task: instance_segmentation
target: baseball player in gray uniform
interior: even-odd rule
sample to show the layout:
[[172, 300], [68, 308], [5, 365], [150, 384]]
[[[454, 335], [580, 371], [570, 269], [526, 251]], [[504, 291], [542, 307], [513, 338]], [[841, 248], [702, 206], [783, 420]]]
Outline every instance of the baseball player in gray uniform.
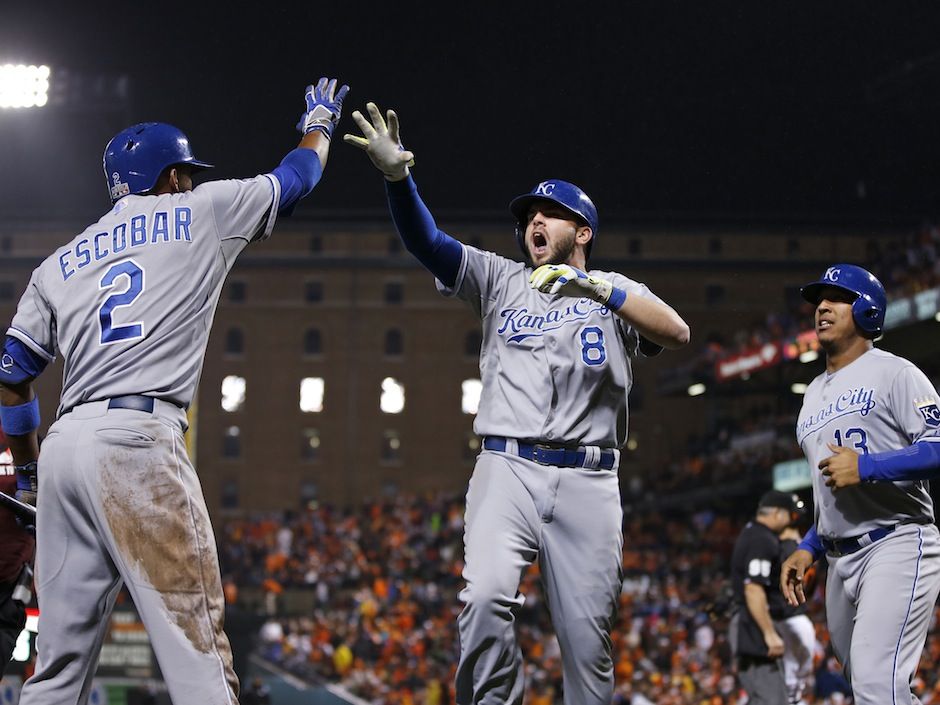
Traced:
[[[212, 320], [224, 280], [239, 253], [251, 242], [269, 237], [279, 213], [287, 212], [319, 182], [347, 88], [325, 78], [306, 90], [301, 142], [272, 172], [249, 179], [213, 181], [193, 188], [192, 172], [212, 166], [195, 158], [184, 133], [165, 123], [139, 123], [117, 134], [106, 147], [103, 164], [114, 208], [35, 269], [4, 341], [0, 370], [0, 411], [15, 461], [20, 498], [37, 501], [37, 586], [40, 611], [37, 666], [22, 692], [21, 705], [87, 703], [107, 622], [119, 590], [126, 583], [146, 627], [174, 703], [237, 704], [238, 684], [223, 626], [223, 598], [215, 542], [200, 484], [183, 444], [186, 416], [201, 370]], [[64, 358], [63, 387], [58, 411], [39, 455], [35, 439], [40, 415], [31, 382], [58, 353]]]
[[464, 608], [459, 618], [461, 653], [456, 677], [457, 703], [522, 703], [524, 684], [521, 653], [513, 620], [524, 599], [518, 591], [522, 574], [537, 558], [562, 656], [566, 704], [610, 703], [614, 687], [610, 634], [622, 581], [622, 513], [617, 472], [620, 448], [627, 438], [627, 396], [632, 383], [631, 360], [639, 353], [653, 354], [663, 347], [677, 348], [688, 341], [689, 329], [679, 315], [641, 284], [615, 272], [584, 271], [599, 224], [594, 204], [580, 188], [560, 180], [545, 180], [509, 205], [517, 223], [516, 237], [527, 263], [522, 263], [465, 245], [439, 230], [419, 196], [408, 167], [414, 155], [401, 147], [397, 116], [389, 110], [386, 122], [376, 105], [369, 103], [371, 122], [358, 112], [352, 114], [363, 135], [344, 138], [364, 150], [385, 177], [392, 218], [407, 248], [435, 275], [440, 292], [463, 299], [483, 322], [480, 367], [483, 389], [474, 429], [485, 440], [468, 489], [465, 527]]
[[815, 524], [781, 569], [781, 587], [790, 605], [804, 603], [803, 574], [823, 554], [829, 562], [825, 609], [833, 648], [853, 689], [856, 705], [906, 705], [919, 702], [910, 690], [940, 587], [940, 542], [926, 481], [940, 472], [940, 416], [935, 389], [923, 373], [909, 361], [873, 347], [872, 340], [882, 333], [887, 302], [883, 287], [873, 275], [856, 265], [838, 264], [827, 269], [821, 279], [802, 288], [803, 297], [815, 305], [815, 328], [826, 357], [826, 370], [809, 385], [797, 423], [797, 438], [814, 474]]

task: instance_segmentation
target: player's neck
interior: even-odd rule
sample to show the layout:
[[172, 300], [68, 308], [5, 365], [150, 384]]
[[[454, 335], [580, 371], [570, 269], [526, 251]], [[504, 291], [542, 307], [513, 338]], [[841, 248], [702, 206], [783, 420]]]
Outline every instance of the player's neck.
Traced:
[[849, 365], [871, 349], [873, 345], [872, 341], [858, 336], [854, 336], [843, 345], [835, 344], [826, 351], [827, 355], [826, 362], [826, 373], [832, 374]]

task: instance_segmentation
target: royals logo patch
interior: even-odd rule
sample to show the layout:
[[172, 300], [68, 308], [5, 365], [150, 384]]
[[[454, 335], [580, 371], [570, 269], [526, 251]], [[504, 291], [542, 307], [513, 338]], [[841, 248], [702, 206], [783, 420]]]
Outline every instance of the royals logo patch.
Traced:
[[927, 426], [934, 428], [940, 427], [940, 410], [936, 401], [932, 399], [920, 401], [915, 402], [918, 410], [923, 417]]

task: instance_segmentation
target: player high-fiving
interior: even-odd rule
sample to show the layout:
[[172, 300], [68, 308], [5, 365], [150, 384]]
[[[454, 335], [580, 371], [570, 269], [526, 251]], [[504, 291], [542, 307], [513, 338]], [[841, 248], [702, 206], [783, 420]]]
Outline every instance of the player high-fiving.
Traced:
[[[122, 582], [127, 584], [146, 627], [174, 703], [235, 703], [238, 690], [229, 644], [222, 629], [223, 599], [215, 542], [200, 484], [183, 444], [187, 414], [202, 367], [209, 331], [226, 274], [248, 244], [269, 237], [279, 215], [286, 215], [319, 182], [348, 88], [324, 77], [305, 91], [300, 143], [272, 171], [249, 179], [211, 181], [194, 188], [193, 175], [212, 166], [196, 158], [185, 134], [172, 125], [154, 122], [136, 124], [117, 134], [104, 149], [104, 168], [113, 208], [34, 270], [3, 344], [3, 375], [0, 379], [0, 412], [15, 462], [20, 498], [38, 500], [37, 565], [41, 635], [36, 670], [23, 689], [21, 705], [83, 702], [87, 697], [109, 615]], [[60, 350], [66, 360], [59, 410], [39, 456], [37, 441], [40, 409], [31, 384]]]
[[614, 694], [610, 636], [621, 586], [622, 541], [618, 465], [627, 430], [627, 396], [632, 383], [631, 361], [640, 353], [651, 354], [686, 344], [690, 332], [683, 320], [644, 285], [617, 273], [588, 270], [586, 264], [598, 232], [598, 214], [591, 199], [578, 187], [563, 180], [547, 179], [509, 204], [524, 263], [464, 245], [440, 230], [418, 195], [409, 167], [414, 155], [402, 146], [396, 113], [367, 104], [368, 118], [353, 112], [362, 136], [346, 135], [344, 140], [364, 150], [385, 179], [392, 218], [407, 248], [436, 276], [441, 293], [464, 300], [482, 321], [483, 339], [480, 367], [483, 388], [474, 430], [485, 439], [467, 493], [463, 610], [459, 619], [461, 654], [457, 672], [457, 703], [519, 703], [523, 697], [522, 657], [512, 625], [522, 601], [518, 589], [523, 570], [538, 558], [561, 649], [566, 703], [609, 704]]

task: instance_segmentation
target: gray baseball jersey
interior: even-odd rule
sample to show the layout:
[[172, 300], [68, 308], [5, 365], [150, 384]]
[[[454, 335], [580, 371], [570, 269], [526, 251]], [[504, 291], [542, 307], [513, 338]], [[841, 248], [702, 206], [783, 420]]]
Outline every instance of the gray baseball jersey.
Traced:
[[[483, 451], [478, 458], [468, 490], [464, 540], [466, 585], [459, 595], [464, 607], [458, 621], [461, 649], [456, 678], [457, 703], [522, 702], [523, 681], [522, 654], [513, 631], [513, 614], [520, 604], [519, 579], [537, 557], [563, 662], [565, 701], [601, 705], [613, 698], [613, 667], [609, 639], [622, 579], [622, 516], [617, 469], [544, 466], [508, 452]], [[477, 434], [568, 445], [619, 447], [626, 441], [628, 421], [627, 396], [632, 385], [631, 359], [640, 351], [640, 338], [634, 329], [603, 306], [589, 300], [542, 293], [528, 286], [531, 270], [522, 264], [466, 245], [454, 287], [437, 286], [443, 293], [464, 299], [482, 320], [483, 333], [480, 366], [483, 388], [475, 426]], [[591, 271], [632, 295], [658, 299], [643, 285], [616, 273]]]
[[[547, 295], [531, 288], [528, 283], [529, 270], [524, 264], [465, 245], [461, 266], [453, 289], [436, 282], [441, 293], [455, 295], [467, 302], [483, 322], [483, 339], [480, 360], [482, 392], [474, 429], [477, 434], [619, 448], [626, 442], [628, 427], [627, 397], [633, 382], [631, 360], [639, 351], [639, 336], [635, 330], [603, 306], [587, 299]], [[631, 296], [641, 296], [660, 301], [645, 285], [617, 273], [592, 270], [590, 274], [608, 280]]]
[[48, 361], [61, 351], [65, 360], [59, 415], [84, 402], [132, 394], [142, 394], [168, 400], [188, 408], [198, 380], [214, 314], [225, 276], [248, 241], [269, 237], [276, 218], [280, 184], [274, 176], [262, 175], [251, 179], [208, 182], [189, 192], [156, 197], [130, 195], [118, 201], [110, 212], [48, 258], [34, 271], [8, 332]]
[[813, 475], [817, 534], [824, 538], [845, 538], [866, 533], [876, 528], [908, 521], [933, 522], [932, 502], [925, 482], [880, 482], [864, 483], [834, 492], [826, 485], [818, 467], [819, 462], [832, 455], [827, 443], [853, 448], [859, 454], [898, 450], [927, 437], [940, 437], [940, 428], [928, 422], [933, 419], [923, 412], [936, 405], [937, 392], [923, 373], [909, 361], [879, 349], [871, 349], [847, 366], [830, 375], [824, 372], [813, 381], [807, 389], [797, 423], [797, 437]]
[[[48, 360], [61, 351], [66, 365], [58, 418], [50, 428], [39, 457], [36, 568], [40, 616], [36, 672], [25, 684], [20, 703], [28, 705], [86, 702], [108, 618], [122, 584], [126, 584], [143, 619], [173, 701], [228, 705], [237, 702], [238, 687], [229, 644], [222, 629], [224, 603], [214, 536], [198, 477], [184, 447], [185, 408], [192, 401], [224, 277], [249, 241], [269, 236], [276, 218], [281, 184], [273, 175], [262, 175], [249, 180], [209, 182], [185, 193], [121, 198], [108, 214], [46, 260], [34, 272], [8, 333]], [[132, 395], [152, 396], [152, 411], [112, 404], [113, 398]]]

